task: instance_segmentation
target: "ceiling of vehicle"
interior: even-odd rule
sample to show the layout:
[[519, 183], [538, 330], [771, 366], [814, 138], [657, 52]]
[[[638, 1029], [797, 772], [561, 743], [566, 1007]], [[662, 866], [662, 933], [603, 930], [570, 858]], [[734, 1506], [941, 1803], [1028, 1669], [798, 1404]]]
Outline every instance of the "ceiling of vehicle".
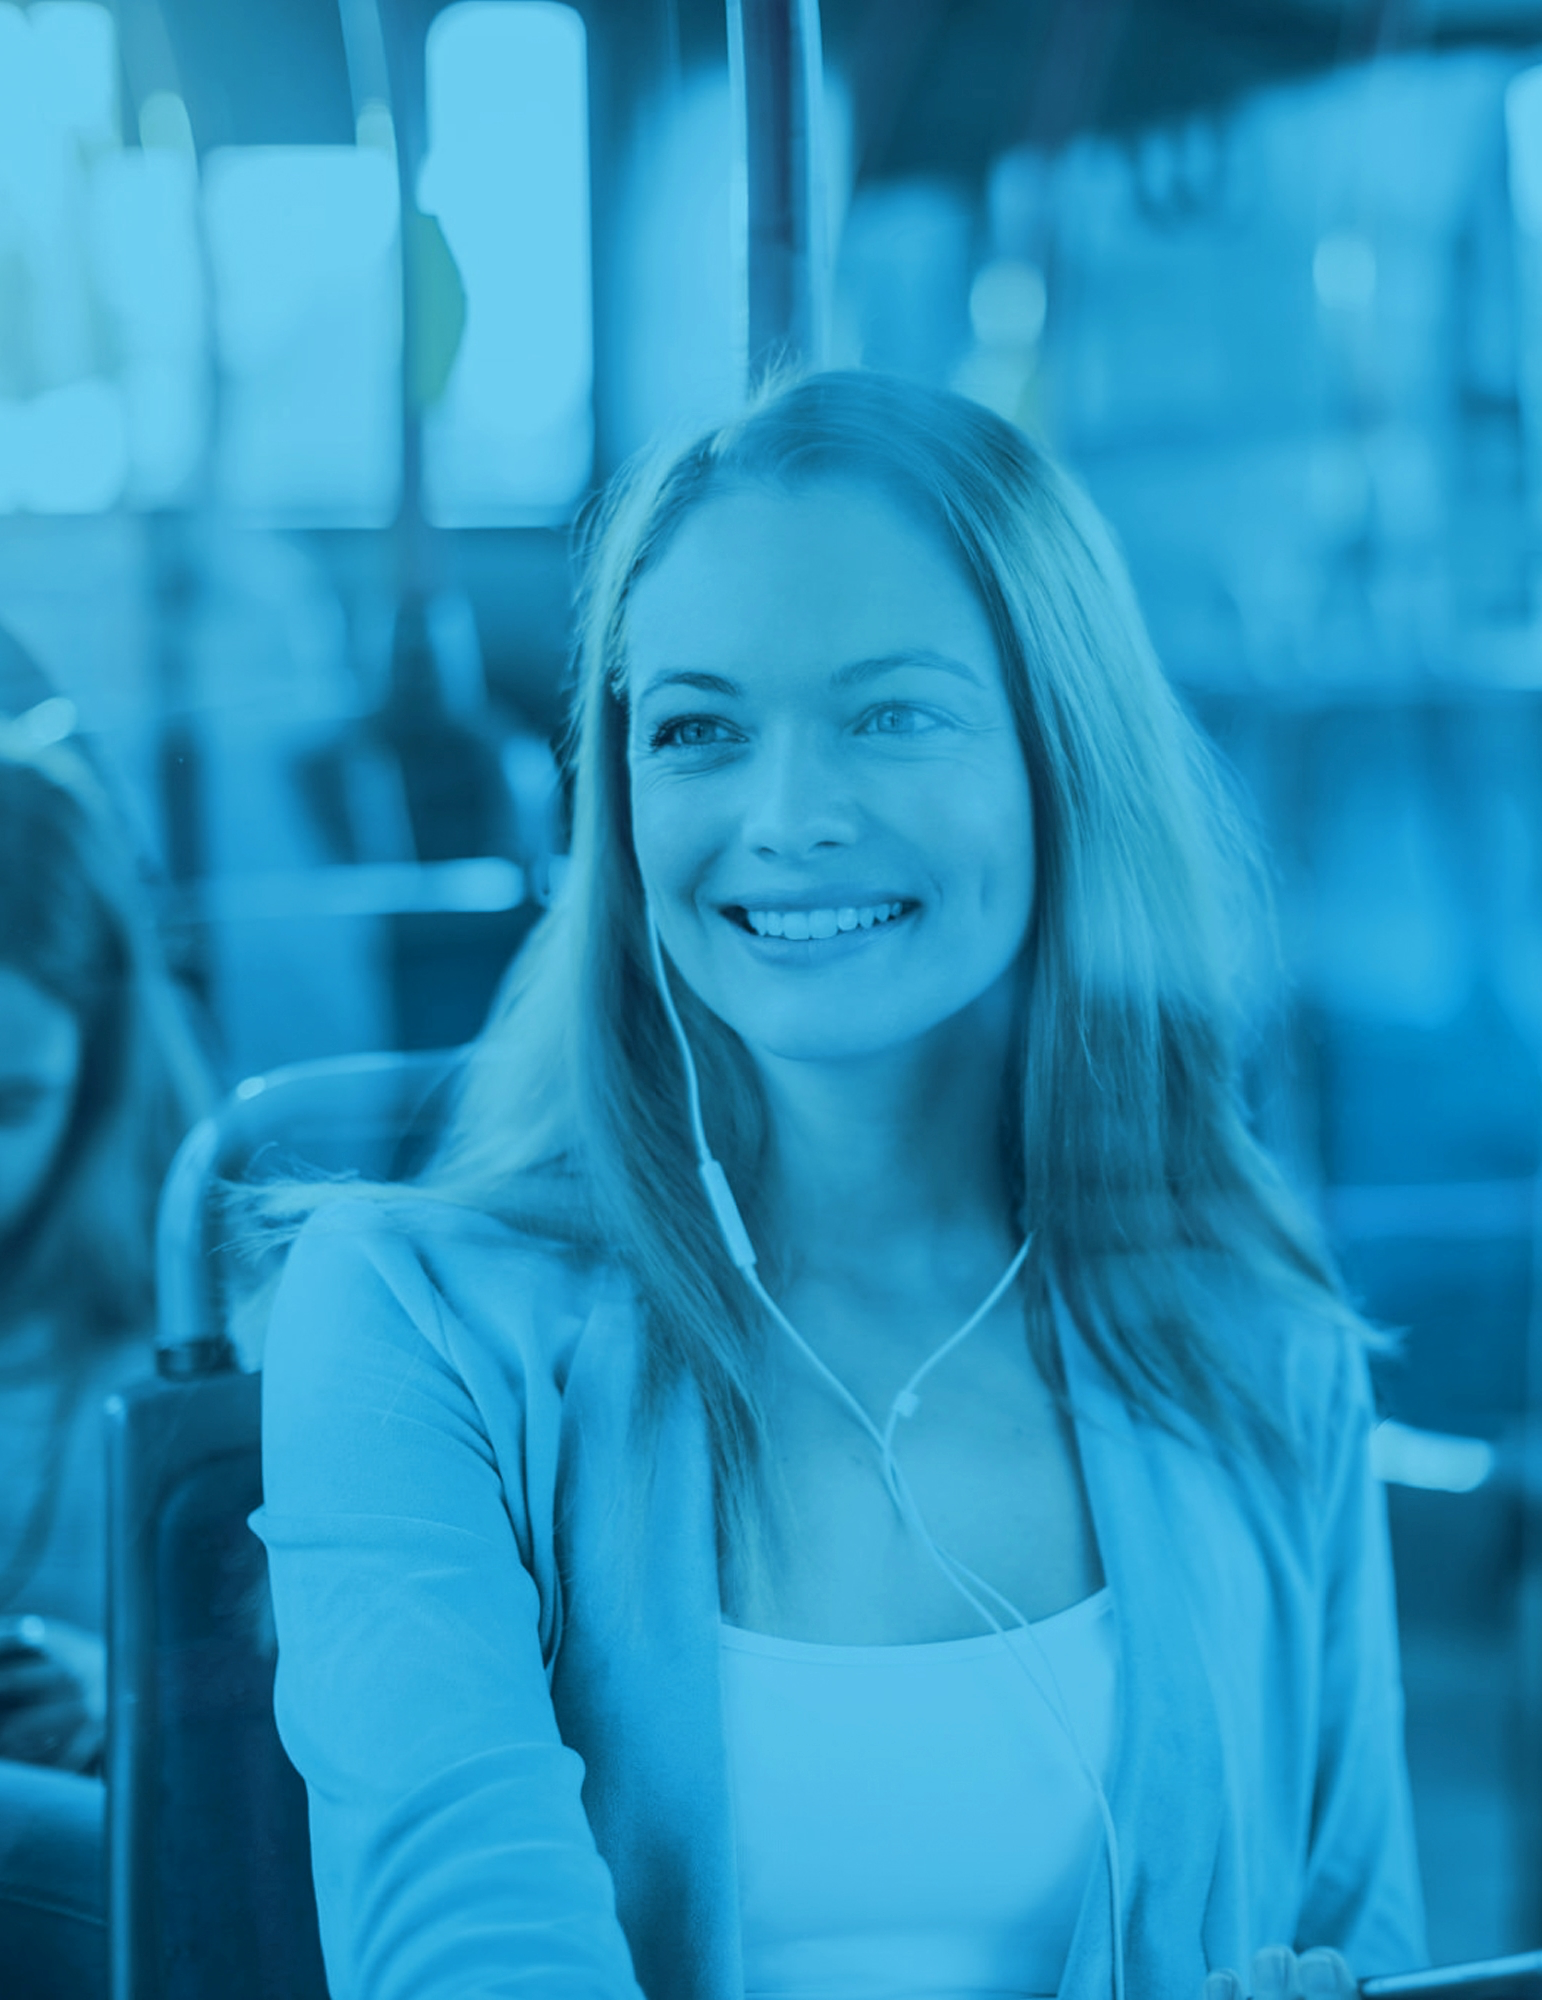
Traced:
[[[873, 180], [926, 171], [975, 178], [1006, 148], [1024, 141], [1054, 147], [1085, 127], [1128, 128], [1185, 116], [1276, 78], [1404, 50], [1475, 42], [1542, 43], [1542, 0], [826, 0], [822, 10], [827, 60], [848, 78], [855, 101], [859, 178]], [[186, 101], [197, 143], [347, 143], [355, 118], [343, 22], [375, 9], [359, 0], [266, 0], [259, 10], [242, 0], [118, 0], [130, 96], [176, 87]], [[725, 37], [723, 0], [581, 0], [596, 58], [634, 67], [640, 80], [720, 55]], [[393, 49], [417, 45], [440, 0], [388, 0], [380, 12]]]
[[1542, 41], [1542, 6], [1514, 0], [1037, 0], [828, 0], [826, 46], [852, 80], [857, 102], [861, 173], [878, 179], [938, 167], [973, 177], [1007, 146], [1028, 141], [1052, 148], [1085, 127], [1125, 129], [1184, 116], [1275, 79], [1412, 48], [1479, 40]]

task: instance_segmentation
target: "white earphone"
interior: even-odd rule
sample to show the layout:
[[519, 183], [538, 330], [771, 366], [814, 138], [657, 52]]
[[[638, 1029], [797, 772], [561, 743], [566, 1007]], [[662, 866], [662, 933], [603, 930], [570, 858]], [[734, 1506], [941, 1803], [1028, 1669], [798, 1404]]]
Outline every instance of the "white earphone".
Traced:
[[763, 1287], [756, 1270], [757, 1256], [721, 1163], [711, 1154], [703, 1125], [698, 1072], [670, 987], [652, 904], [645, 908], [649, 948], [658, 989], [684, 1065], [690, 1123], [700, 1176], [728, 1253], [761, 1305], [840, 1398], [878, 1447], [883, 1482], [896, 1508], [945, 1578], [998, 1635], [1008, 1630], [977, 1592], [995, 1600], [1027, 1635], [1049, 1685], [1043, 1684], [1017, 1649], [1008, 1649], [1059, 1727], [1094, 1798], [1104, 1833], [1112, 1916], [1113, 1960], [1113, 2000], [1124, 2000], [1121, 1874], [1116, 1830], [1101, 1780], [1085, 1755], [1070, 1720], [1060, 1685], [1029, 1621], [1008, 1598], [934, 1540], [893, 1451], [897, 1424], [919, 1408], [918, 1388], [935, 1367], [986, 1319], [1017, 1277], [1032, 1245], [1030, 1233], [983, 1303], [910, 1377], [893, 1398], [882, 1430], [809, 1345]]

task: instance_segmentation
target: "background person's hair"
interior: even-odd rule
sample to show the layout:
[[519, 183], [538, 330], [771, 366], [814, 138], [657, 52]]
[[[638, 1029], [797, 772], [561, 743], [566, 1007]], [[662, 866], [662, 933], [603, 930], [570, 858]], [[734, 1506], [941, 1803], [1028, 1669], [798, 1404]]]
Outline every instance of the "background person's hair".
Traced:
[[[784, 488], [829, 476], [867, 480], [935, 523], [975, 584], [992, 620], [1033, 792], [1039, 887], [1022, 980], [1021, 1032], [1001, 1132], [1022, 1226], [1036, 1232], [1027, 1275], [1041, 1306], [1029, 1323], [1040, 1366], [1064, 1390], [1045, 1306], [1051, 1281], [1125, 1396], [1164, 1423], [1198, 1425], [1225, 1444], [1268, 1452], [1289, 1441], [1256, 1366], [1262, 1349], [1291, 1321], [1364, 1337], [1313, 1228], [1248, 1128], [1239, 1081], [1237, 993], [1263, 892], [1248, 840], [1211, 753], [1182, 712], [1157, 664], [1120, 557], [1094, 508], [1031, 442], [963, 398], [863, 373], [797, 379], [682, 454], [634, 466], [589, 521], [568, 754], [573, 782], [573, 852], [559, 897], [515, 964], [469, 1063], [452, 1129], [426, 1185], [448, 1197], [537, 1221], [550, 1191], [568, 1188], [585, 1232], [632, 1273], [645, 1309], [647, 1409], [686, 1369], [705, 1399], [724, 1532], [732, 1537], [751, 1520], [763, 1432], [751, 1356], [765, 1329], [721, 1244], [696, 1175], [680, 1064], [650, 972], [629, 805], [626, 616], [630, 591], [693, 508], [738, 485]], [[755, 1234], [766, 1125], [757, 1079], [745, 1046], [676, 979], [677, 1000], [699, 1059], [711, 1138]]]
[[36, 1310], [56, 1319], [62, 1334], [90, 1338], [148, 1322], [152, 1316], [154, 1220], [158, 1190], [177, 1143], [208, 1102], [206, 1071], [148, 922], [125, 831], [92, 771], [68, 746], [34, 749], [13, 729], [0, 729], [0, 964], [19, 973], [69, 1010], [81, 1028], [81, 1065], [70, 1118], [53, 1165], [30, 1206], [0, 1241], [0, 1324]]

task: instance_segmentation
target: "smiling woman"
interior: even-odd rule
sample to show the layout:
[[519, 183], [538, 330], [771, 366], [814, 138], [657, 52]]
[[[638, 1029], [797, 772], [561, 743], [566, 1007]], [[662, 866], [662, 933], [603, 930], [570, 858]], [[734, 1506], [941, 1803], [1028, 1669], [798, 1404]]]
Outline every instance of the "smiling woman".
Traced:
[[[894, 1050], [916, 1063], [953, 1065], [925, 1032], [947, 1022], [948, 1040], [993, 1039], [1000, 1073], [1012, 1016], [988, 997], [1019, 960], [1032, 912], [1034, 844], [1030, 787], [991, 627], [978, 595], [936, 534], [873, 485], [825, 479], [803, 491], [732, 490], [690, 516], [665, 557], [637, 582], [628, 614], [629, 673], [636, 686], [629, 740], [634, 847], [668, 951], [691, 990], [759, 1056], [756, 1069], [779, 1097], [808, 1077], [832, 1112], [830, 1072], [808, 1064], [844, 1057], [843, 1088], [861, 1092], [866, 1052], [881, 1055], [877, 1148], [914, 1089], [896, 1081]], [[909, 1185], [908, 1194], [935, 1222], [939, 1187]], [[862, 1176], [875, 1193], [898, 1183]]]
[[1208, 1975], [1332, 1993], [1423, 1956], [1385, 1526], [1369, 1463], [1365, 1338], [1307, 1224], [1249, 1131], [1237, 1086], [1234, 959], [1249, 864], [1223, 789], [1154, 662], [1119, 561], [1088, 503], [1022, 436], [974, 405], [872, 376], [835, 374], [774, 388], [736, 425], [634, 470], [591, 522], [573, 720], [574, 842], [562, 896], [518, 961], [467, 1069], [449, 1141], [413, 1196], [275, 1191], [270, 1214], [317, 1213], [292, 1253], [268, 1334], [264, 1512], [280, 1642], [278, 1718], [308, 1785], [321, 1930], [334, 1991], [384, 1997], [488, 1990], [711, 2000], [1195, 1995]]

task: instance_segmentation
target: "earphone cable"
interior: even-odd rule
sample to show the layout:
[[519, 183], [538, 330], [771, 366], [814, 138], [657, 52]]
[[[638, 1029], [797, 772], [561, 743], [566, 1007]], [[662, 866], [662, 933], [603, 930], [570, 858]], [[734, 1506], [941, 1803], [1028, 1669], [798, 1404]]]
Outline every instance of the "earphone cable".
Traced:
[[730, 1256], [759, 1302], [816, 1369], [879, 1447], [881, 1475], [889, 1497], [941, 1573], [994, 1632], [1007, 1642], [1009, 1632], [970, 1586], [976, 1585], [1011, 1613], [1048, 1676], [1053, 1695], [1046, 1691], [1017, 1650], [1007, 1643], [1007, 1651], [1060, 1728], [1093, 1797], [1102, 1828], [1111, 1907], [1113, 2000], [1125, 2000], [1121, 1870], [1115, 1825], [1102, 1782], [1087, 1759], [1068, 1714], [1058, 1679], [1032, 1624], [1008, 1598], [944, 1549], [930, 1532], [892, 1447], [897, 1420], [918, 1408], [916, 1386], [986, 1318], [1020, 1272], [1033, 1240], [1031, 1231], [982, 1305], [913, 1373], [891, 1403], [884, 1429], [880, 1431], [860, 1402], [821, 1359], [765, 1289], [756, 1270], [757, 1257], [721, 1163], [712, 1155], [705, 1132], [695, 1062], [671, 992], [651, 904], [645, 911], [649, 949], [658, 988], [685, 1070], [689, 1121], [704, 1189]]

